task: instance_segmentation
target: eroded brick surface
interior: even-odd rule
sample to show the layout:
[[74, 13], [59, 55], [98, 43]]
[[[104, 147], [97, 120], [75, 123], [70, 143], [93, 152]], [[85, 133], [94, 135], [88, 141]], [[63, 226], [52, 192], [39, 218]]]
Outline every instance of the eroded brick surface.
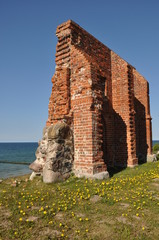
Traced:
[[108, 166], [133, 166], [138, 164], [138, 159], [145, 161], [147, 154], [151, 154], [152, 144], [151, 120], [149, 102], [149, 90], [148, 83], [134, 68], [115, 53], [71, 20], [70, 20], [57, 27], [56, 33], [58, 40], [56, 51], [56, 68], [55, 73], [52, 79], [53, 86], [49, 104], [49, 115], [47, 125], [48, 126], [62, 120], [68, 123], [73, 130], [74, 144], [74, 172], [86, 174], [93, 174], [106, 171]]

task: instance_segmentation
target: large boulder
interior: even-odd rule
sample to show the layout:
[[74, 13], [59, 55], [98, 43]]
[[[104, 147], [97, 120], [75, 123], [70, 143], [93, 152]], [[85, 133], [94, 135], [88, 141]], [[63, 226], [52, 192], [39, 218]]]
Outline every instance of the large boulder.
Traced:
[[49, 126], [48, 133], [48, 139], [63, 139], [67, 138], [67, 137], [69, 133], [70, 128], [69, 127], [66, 123], [62, 122], [60, 122], [56, 124], [51, 126], [50, 128]]
[[[62, 180], [68, 177], [70, 172], [72, 171], [73, 157], [73, 139], [72, 132], [70, 128], [66, 123], [62, 122], [59, 122], [49, 127], [45, 127], [43, 131], [43, 137], [41, 141], [40, 140], [39, 145], [36, 152], [36, 160], [29, 166], [34, 172], [35, 173], [40, 173], [43, 177], [43, 181], [46, 183], [56, 182], [62, 179]], [[33, 174], [32, 177], [33, 178], [36, 174]]]
[[47, 167], [44, 167], [43, 172], [43, 182], [46, 183], [53, 183], [54, 181], [54, 183], [59, 181], [61, 176], [62, 175], [58, 172], [55, 172], [50, 169], [47, 169]]
[[30, 170], [33, 170], [35, 172], [41, 172], [43, 168], [43, 165], [36, 159], [33, 163], [29, 165]]
[[151, 154], [153, 155], [147, 155], [147, 162], [153, 162], [157, 161], [157, 155], [155, 154]]

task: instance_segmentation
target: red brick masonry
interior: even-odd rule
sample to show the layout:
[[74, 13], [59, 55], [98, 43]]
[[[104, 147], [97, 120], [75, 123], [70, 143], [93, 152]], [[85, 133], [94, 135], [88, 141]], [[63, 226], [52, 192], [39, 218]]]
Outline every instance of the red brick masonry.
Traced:
[[151, 121], [149, 101], [149, 83], [136, 70], [136, 69], [99, 41], [71, 20], [70, 20], [57, 27], [56, 33], [58, 40], [56, 51], [56, 68], [55, 73], [52, 79], [53, 86], [49, 104], [49, 115], [47, 125], [48, 126], [57, 122], [64, 120], [69, 124], [73, 131], [74, 139], [74, 169], [75, 173], [80, 173], [84, 175], [91, 174], [91, 175], [102, 172], [107, 170], [107, 167], [120, 166], [124, 167], [137, 165], [140, 162], [146, 161], [147, 154], [151, 154], [152, 148], [152, 140]]

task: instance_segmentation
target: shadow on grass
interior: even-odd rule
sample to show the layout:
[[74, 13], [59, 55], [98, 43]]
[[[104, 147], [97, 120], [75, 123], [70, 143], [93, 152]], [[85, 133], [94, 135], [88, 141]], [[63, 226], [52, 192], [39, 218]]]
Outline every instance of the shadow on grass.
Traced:
[[128, 167], [110, 167], [106, 170], [108, 170], [110, 178], [114, 176], [114, 174], [116, 174], [126, 169]]

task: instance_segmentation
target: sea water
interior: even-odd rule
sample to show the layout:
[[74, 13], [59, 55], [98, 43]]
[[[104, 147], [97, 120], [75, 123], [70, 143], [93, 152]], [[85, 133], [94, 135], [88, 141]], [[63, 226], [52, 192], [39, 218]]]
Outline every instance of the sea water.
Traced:
[[23, 175], [31, 172], [29, 168], [29, 164], [33, 162], [35, 159], [35, 152], [38, 146], [38, 143], [34, 142], [33, 143], [29, 142], [30, 143], [0, 143], [0, 179], [15, 176]]
[[153, 140], [152, 143], [153, 147], [155, 144], [159, 144], [159, 140]]

